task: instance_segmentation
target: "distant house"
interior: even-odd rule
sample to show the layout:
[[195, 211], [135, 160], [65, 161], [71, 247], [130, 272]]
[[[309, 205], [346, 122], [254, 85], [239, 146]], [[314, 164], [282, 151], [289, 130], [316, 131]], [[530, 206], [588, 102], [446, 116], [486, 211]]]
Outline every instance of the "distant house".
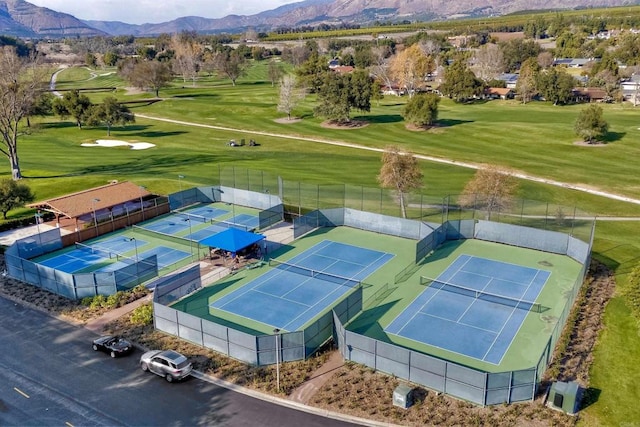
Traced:
[[330, 67], [331, 70], [337, 73], [342, 74], [347, 74], [352, 72], [356, 69], [352, 66], [336, 66], [334, 67]]
[[510, 88], [499, 88], [491, 87], [484, 90], [484, 95], [485, 99], [500, 99], [504, 100], [509, 99], [513, 99], [515, 96], [514, 90]]
[[590, 87], [585, 88], [574, 88], [572, 91], [572, 96], [576, 102], [603, 102], [609, 98], [605, 90], [600, 88]]
[[518, 78], [518, 74], [512, 73], [503, 73], [496, 78], [496, 80], [503, 81], [505, 82], [506, 88], [513, 89], [515, 90], [517, 84]]
[[588, 63], [594, 61], [594, 59], [582, 58], [556, 58], [553, 62], [553, 66], [565, 66], [569, 68], [581, 68]]
[[628, 79], [622, 80], [620, 84], [624, 100], [634, 101], [634, 104], [638, 102], [640, 95], [640, 74], [634, 74]]

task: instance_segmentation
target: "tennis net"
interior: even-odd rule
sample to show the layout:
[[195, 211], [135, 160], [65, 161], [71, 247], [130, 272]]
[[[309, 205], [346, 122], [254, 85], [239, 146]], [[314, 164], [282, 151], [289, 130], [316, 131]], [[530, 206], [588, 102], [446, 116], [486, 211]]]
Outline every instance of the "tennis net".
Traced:
[[213, 225], [225, 228], [234, 228], [249, 232], [253, 230], [249, 227], [245, 225], [228, 221], [222, 220], [211, 219], [210, 222]]
[[150, 230], [140, 226], [132, 225], [132, 230], [133, 232], [153, 238], [160, 239], [178, 244], [182, 246], [190, 246], [194, 245], [199, 246], [198, 242], [192, 240], [187, 238], [175, 236], [170, 234], [164, 233], [158, 231]]
[[270, 259], [269, 264], [270, 266], [302, 275], [330, 282], [355, 288], [361, 285], [361, 282], [355, 279], [332, 274], [292, 264], [274, 259]]
[[422, 276], [420, 278], [420, 284], [436, 288], [442, 290], [463, 295], [482, 300], [496, 303], [516, 308], [539, 313], [542, 312], [542, 305], [534, 302], [508, 297], [466, 287]]
[[103, 249], [95, 246], [91, 246], [77, 242], [75, 244], [75, 248], [82, 251], [101, 256], [103, 258], [107, 258], [111, 259], [115, 258], [119, 255], [109, 250]]
[[181, 211], [174, 211], [173, 214], [174, 214], [181, 218], [199, 222], [202, 223], [206, 223], [210, 221], [210, 219], [206, 217], [199, 215]]

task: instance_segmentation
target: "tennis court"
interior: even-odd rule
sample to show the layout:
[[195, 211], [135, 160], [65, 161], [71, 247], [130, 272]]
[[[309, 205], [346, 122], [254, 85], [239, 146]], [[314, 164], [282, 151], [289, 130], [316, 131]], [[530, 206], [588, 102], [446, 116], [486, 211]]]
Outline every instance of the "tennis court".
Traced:
[[461, 255], [442, 273], [435, 279], [422, 278], [424, 284], [428, 285], [420, 295], [385, 328], [386, 332], [493, 364], [499, 364], [528, 314], [533, 311], [541, 311], [542, 307], [534, 302], [550, 276], [551, 272], [468, 255]]
[[102, 264], [111, 264], [116, 257], [130, 251], [134, 251], [136, 247], [144, 246], [148, 242], [141, 240], [135, 242], [128, 238], [119, 236], [104, 240], [94, 245], [76, 244], [75, 249], [45, 260], [40, 262], [40, 264], [68, 273], [72, 273], [83, 270], [90, 267], [96, 267]]
[[392, 254], [328, 240], [324, 240], [285, 262], [274, 260], [270, 263], [274, 268], [211, 304], [211, 308], [223, 311], [260, 322], [285, 331], [294, 331], [299, 329], [361, 283], [364, 279], [373, 273], [394, 257]]
[[[158, 270], [168, 267], [175, 263], [191, 257], [191, 254], [187, 252], [163, 246], [158, 246], [138, 254], [139, 261], [150, 257], [156, 254], [157, 260]], [[120, 269], [127, 265], [131, 264], [135, 261], [135, 257], [129, 257], [101, 268], [95, 271], [104, 272], [115, 271]]]

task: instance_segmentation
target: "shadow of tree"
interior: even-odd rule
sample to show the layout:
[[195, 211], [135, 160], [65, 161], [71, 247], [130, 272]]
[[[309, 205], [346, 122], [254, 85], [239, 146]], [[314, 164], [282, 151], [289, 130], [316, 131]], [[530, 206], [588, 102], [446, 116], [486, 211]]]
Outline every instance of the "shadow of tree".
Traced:
[[438, 119], [437, 122], [436, 122], [438, 126], [443, 127], [450, 127], [463, 124], [469, 123], [473, 123], [475, 121], [471, 120], [467, 120], [449, 119]]
[[607, 132], [607, 134], [603, 137], [602, 142], [605, 143], [609, 143], [621, 140], [626, 134], [626, 132]]
[[365, 120], [370, 123], [384, 124], [389, 123], [394, 123], [403, 121], [402, 115], [396, 114], [390, 114], [384, 115], [377, 115], [362, 117], [355, 117], [355, 119], [360, 119]]

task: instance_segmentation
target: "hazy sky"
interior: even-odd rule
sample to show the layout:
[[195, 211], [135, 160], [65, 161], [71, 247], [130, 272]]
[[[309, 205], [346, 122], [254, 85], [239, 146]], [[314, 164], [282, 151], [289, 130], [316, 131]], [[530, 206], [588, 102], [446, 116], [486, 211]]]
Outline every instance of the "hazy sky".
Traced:
[[207, 18], [220, 18], [231, 14], [244, 15], [249, 15], [276, 8], [285, 4], [294, 3], [302, 0], [26, 0], [35, 5], [70, 14], [80, 19], [110, 21], [119, 21], [134, 24], [166, 22], [184, 16], [199, 16]]

